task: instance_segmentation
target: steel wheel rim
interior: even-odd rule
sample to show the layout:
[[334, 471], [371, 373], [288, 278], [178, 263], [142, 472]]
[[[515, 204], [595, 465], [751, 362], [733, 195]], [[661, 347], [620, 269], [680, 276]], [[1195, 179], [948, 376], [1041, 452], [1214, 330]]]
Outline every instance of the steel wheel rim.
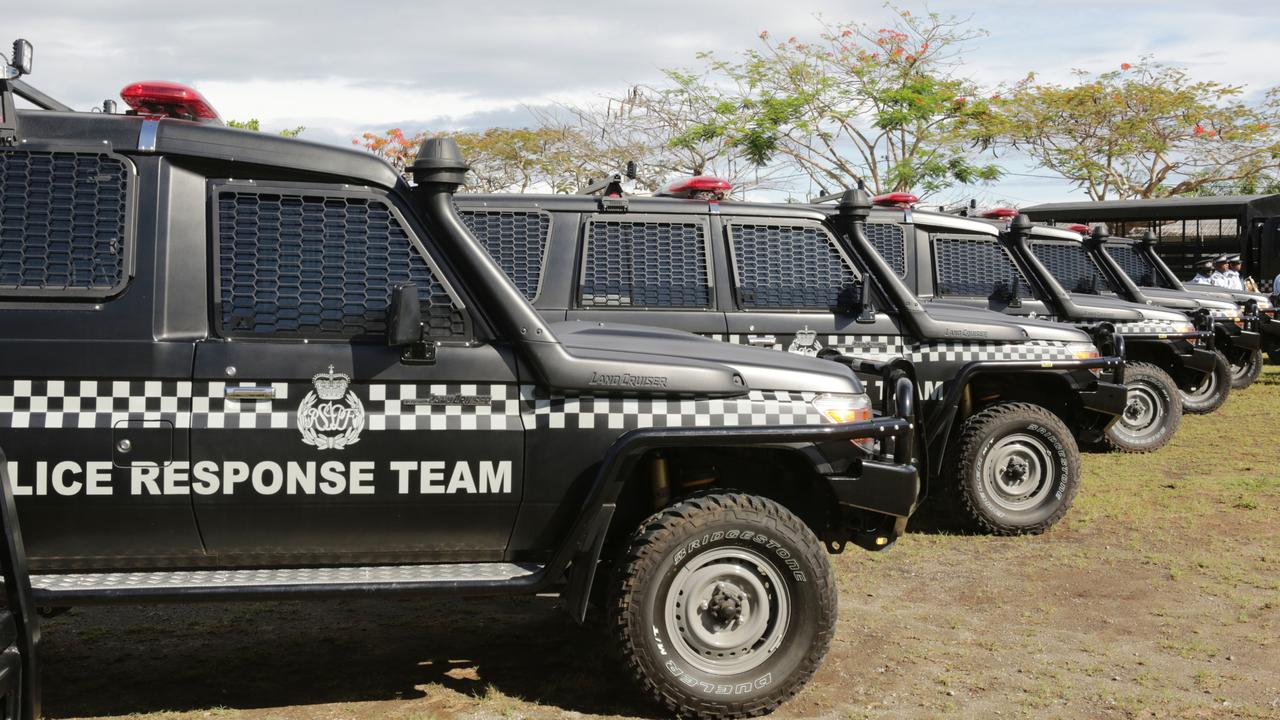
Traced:
[[752, 670], [767, 660], [780, 645], [788, 630], [791, 600], [781, 574], [765, 558], [749, 548], [724, 547], [698, 555], [683, 567], [668, 587], [664, 604], [666, 625], [675, 651], [686, 662], [704, 673], [728, 676]]
[[1250, 352], [1240, 364], [1231, 364], [1232, 380], [1242, 380], [1249, 376], [1253, 368], [1255, 356]]
[[1039, 506], [1051, 492], [1057, 467], [1056, 458], [1046, 443], [1039, 438], [1026, 433], [1017, 433], [999, 439], [986, 455], [981, 470], [983, 483], [993, 502], [1006, 511], [1025, 511]]
[[1149, 436], [1160, 427], [1160, 420], [1167, 412], [1167, 404], [1161, 395], [1152, 387], [1144, 383], [1139, 383], [1127, 388], [1127, 399], [1126, 406], [1116, 426], [1122, 434], [1132, 438], [1143, 438]]
[[1188, 397], [1194, 400], [1200, 400], [1207, 399], [1213, 395], [1216, 390], [1218, 380], [1216, 372], [1212, 371], [1206, 375], [1202, 383], [1187, 393]]

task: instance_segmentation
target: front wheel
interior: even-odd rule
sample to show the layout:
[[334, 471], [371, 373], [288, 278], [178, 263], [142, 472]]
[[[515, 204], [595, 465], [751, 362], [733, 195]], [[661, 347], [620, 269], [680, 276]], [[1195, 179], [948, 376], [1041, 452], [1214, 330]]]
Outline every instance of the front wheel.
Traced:
[[1253, 384], [1259, 377], [1263, 368], [1262, 350], [1254, 350], [1248, 352], [1237, 362], [1231, 364], [1231, 388], [1237, 390], [1246, 388]]
[[825, 549], [805, 524], [781, 505], [759, 497], [729, 491], [686, 498], [648, 518], [635, 535], [619, 568], [609, 619], [619, 651], [635, 678], [650, 697], [681, 716], [713, 719], [757, 716], [768, 713], [799, 691], [815, 672], [831, 641], [837, 612], [836, 590]]
[[1080, 487], [1079, 451], [1071, 432], [1059, 418], [1047, 410], [1034, 404], [1010, 402], [993, 405], [974, 414], [965, 421], [954, 453], [949, 464], [961, 507], [971, 524], [980, 530], [999, 535], [1040, 534], [1066, 515]]
[[1104, 442], [1109, 448], [1125, 452], [1137, 453], [1154, 451], [1166, 445], [1173, 437], [1180, 425], [1182, 410], [1182, 401], [1176, 384], [1168, 374], [1155, 365], [1139, 362], [1126, 363], [1125, 378], [1127, 400], [1125, 409], [1104, 435]]
[[1212, 370], [1189, 387], [1181, 389], [1183, 412], [1194, 414], [1207, 414], [1215, 411], [1225, 403], [1231, 390], [1231, 369], [1228, 361], [1221, 351], [1215, 351], [1216, 361]]

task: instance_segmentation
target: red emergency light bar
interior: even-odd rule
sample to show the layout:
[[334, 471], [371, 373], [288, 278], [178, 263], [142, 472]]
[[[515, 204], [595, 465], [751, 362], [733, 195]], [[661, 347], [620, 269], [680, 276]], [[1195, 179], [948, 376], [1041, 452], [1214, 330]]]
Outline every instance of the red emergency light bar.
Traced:
[[1000, 208], [995, 208], [982, 213], [982, 217], [990, 219], [1007, 219], [1017, 217], [1018, 212], [1015, 208], [1002, 207]]
[[664, 190], [656, 194], [663, 196], [684, 198], [688, 199], [721, 200], [732, 187], [730, 182], [724, 179], [710, 176], [694, 176], [671, 184]]
[[1087, 225], [1081, 224], [1071, 224], [1065, 226], [1065, 229], [1072, 231], [1077, 232], [1083, 235], [1087, 235], [1091, 232]]
[[904, 192], [893, 192], [885, 194], [879, 195], [872, 198], [872, 204], [879, 206], [883, 206], [909, 208], [918, 202], [919, 198], [913, 194]]
[[166, 81], [144, 81], [131, 84], [122, 89], [120, 94], [125, 103], [139, 114], [209, 122], [221, 123], [221, 118], [204, 96], [194, 89], [180, 84]]

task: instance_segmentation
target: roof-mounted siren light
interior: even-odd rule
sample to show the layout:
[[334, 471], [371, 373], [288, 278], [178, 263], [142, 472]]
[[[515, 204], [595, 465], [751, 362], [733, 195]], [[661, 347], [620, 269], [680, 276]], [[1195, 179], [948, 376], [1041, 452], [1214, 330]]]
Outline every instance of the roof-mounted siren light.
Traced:
[[730, 182], [726, 179], [709, 176], [695, 176], [671, 184], [665, 189], [655, 194], [660, 196], [699, 200], [716, 201], [722, 200], [732, 187]]
[[912, 208], [919, 200], [917, 196], [913, 194], [905, 192], [893, 192], [879, 195], [872, 198], [873, 205], [884, 207]]
[[991, 219], [1010, 220], [1018, 216], [1018, 212], [1015, 208], [1005, 207], [998, 207], [983, 212], [981, 216], [987, 219]]
[[123, 100], [133, 110], [132, 114], [165, 117], [211, 123], [222, 124], [221, 118], [205, 97], [193, 88], [176, 83], [165, 81], [143, 81], [126, 86], [120, 93]]
[[0, 79], [5, 80], [15, 79], [31, 73], [32, 69], [33, 46], [28, 40], [18, 39], [13, 42], [11, 55], [7, 63], [0, 67]]
[[1084, 224], [1077, 223], [1064, 226], [1064, 229], [1078, 233], [1082, 235], [1088, 235], [1090, 231], [1089, 227]]

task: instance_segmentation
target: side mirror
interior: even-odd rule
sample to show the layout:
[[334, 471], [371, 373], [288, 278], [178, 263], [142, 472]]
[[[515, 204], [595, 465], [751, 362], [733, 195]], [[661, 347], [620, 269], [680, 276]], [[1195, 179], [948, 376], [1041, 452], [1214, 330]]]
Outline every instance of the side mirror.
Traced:
[[387, 309], [387, 344], [391, 347], [402, 347], [411, 345], [422, 340], [423, 333], [420, 300], [417, 286], [413, 283], [396, 284], [392, 291], [391, 302]]
[[876, 318], [876, 310], [870, 298], [869, 283], [864, 279], [846, 285], [842, 288], [837, 296], [835, 310], [839, 314], [856, 316], [855, 321], [859, 323], [874, 323]]
[[1022, 306], [1020, 287], [1021, 280], [1019, 276], [1015, 275], [1012, 281], [1012, 286], [1009, 295], [1008, 307], [1018, 308]]
[[19, 76], [31, 74], [32, 69], [32, 60], [33, 48], [31, 43], [24, 39], [19, 39], [14, 41], [12, 50], [11, 65], [17, 72]]

